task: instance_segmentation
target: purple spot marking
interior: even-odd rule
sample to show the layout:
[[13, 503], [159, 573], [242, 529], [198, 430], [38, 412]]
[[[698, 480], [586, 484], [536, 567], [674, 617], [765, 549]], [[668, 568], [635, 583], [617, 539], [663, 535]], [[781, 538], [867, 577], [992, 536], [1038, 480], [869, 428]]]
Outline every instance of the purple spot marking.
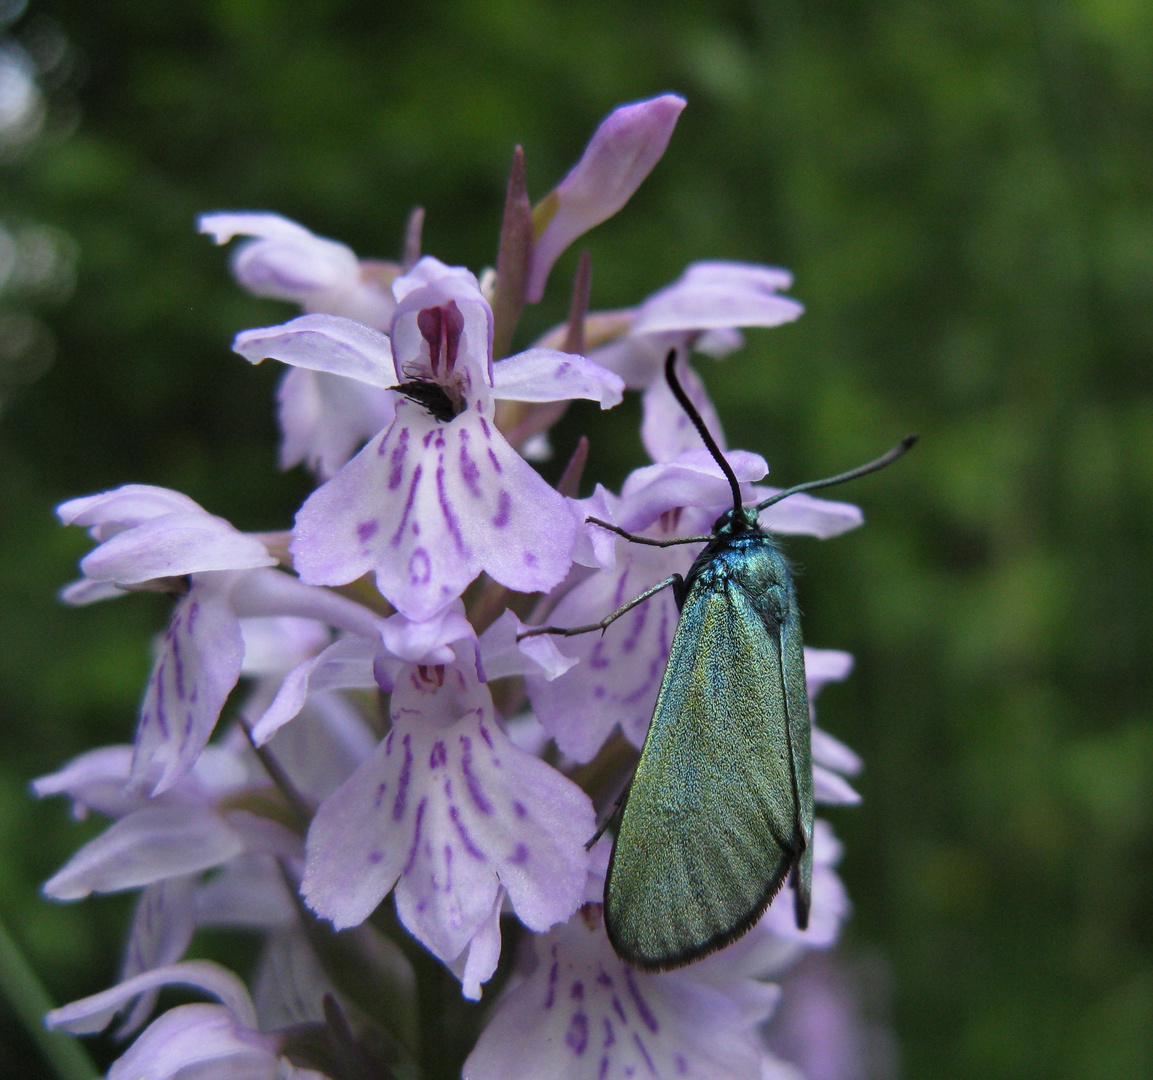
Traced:
[[468, 451], [468, 443], [469, 433], [467, 429], [462, 428], [459, 435], [460, 442], [459, 453], [461, 476], [469, 490], [470, 494], [475, 498], [479, 498], [482, 493], [478, 483], [480, 476], [480, 470]]
[[403, 743], [405, 755], [398, 781], [398, 787], [393, 806], [393, 819], [398, 822], [404, 818], [408, 788], [410, 783], [413, 758], [410, 735], [406, 733], [403, 738]]
[[527, 815], [527, 811], [524, 805], [518, 800], [514, 800], [513, 807], [514, 812], [518, 818], [523, 818]]
[[387, 790], [387, 784], [383, 782], [378, 786], [373, 805], [374, 810], [379, 810], [383, 802], [384, 796]]
[[[390, 471], [388, 485], [388, 490], [396, 490], [403, 481], [404, 463], [407, 456], [410, 433], [408, 427], [400, 427], [396, 443], [393, 447], [390, 456]], [[383, 454], [386, 443], [383, 439], [378, 454]]]
[[571, 362], [566, 361], [562, 361], [557, 367], [555, 372], [556, 376], [561, 376], [566, 374], [571, 370], [572, 366]]
[[605, 968], [601, 967], [596, 977], [597, 984], [604, 987], [612, 987], [613, 983], [611, 978], [604, 969]]
[[408, 874], [414, 866], [421, 838], [423, 818], [427, 799], [422, 797], [418, 804], [415, 816], [415, 826], [413, 839], [402, 874]]
[[648, 1052], [638, 1032], [633, 1032], [633, 1038], [634, 1042], [642, 1055], [650, 1072], [654, 1077], [658, 1075], [657, 1071]]
[[505, 528], [509, 523], [511, 515], [511, 498], [507, 491], [502, 489], [499, 493], [496, 513], [492, 520], [493, 527], [499, 529]]
[[482, 723], [478, 723], [478, 729], [483, 739], [490, 749], [494, 749], [494, 744], [490, 734], [486, 726]]
[[674, 1058], [674, 1061], [678, 1074], [683, 1075], [688, 1074], [688, 1064], [687, 1060], [683, 1054], [677, 1053]]
[[408, 566], [409, 582], [414, 586], [427, 585], [431, 579], [432, 573], [432, 564], [428, 551], [423, 547], [416, 547], [410, 555]]
[[572, 1017], [565, 1038], [566, 1045], [577, 1056], [582, 1055], [587, 1047], [588, 1039], [588, 1018], [583, 1012], [577, 1012]]
[[445, 470], [442, 459], [437, 468], [436, 477], [438, 501], [448, 529], [459, 551], [464, 552], [465, 548], [458, 520], [452, 510], [445, 488]]
[[589, 660], [590, 666], [594, 669], [600, 670], [609, 666], [611, 661], [607, 655], [603, 638], [598, 638], [591, 652]]
[[642, 1021], [653, 1034], [659, 1033], [659, 1025], [657, 1020], [642, 997], [635, 983], [631, 969], [625, 968], [624, 973], [625, 982]]
[[597, 684], [593, 690], [593, 696], [598, 699], [602, 699], [606, 697], [607, 693], [606, 688], [602, 685]]
[[368, 857], [368, 862], [372, 865], [379, 864], [383, 859], [383, 853], [378, 850], [373, 850]]
[[530, 567], [537, 566], [539, 561], [537, 557], [534, 553], [527, 551], [523, 552], [523, 561], [525, 565]]
[[607, 1049], [616, 1043], [615, 1034], [611, 1020], [607, 1017], [603, 1017], [604, 1035], [603, 1047]]
[[390, 540], [391, 547], [395, 547], [399, 545], [402, 534], [415, 500], [416, 493], [423, 471], [422, 465], [418, 464], [413, 473], [401, 518], [397, 528]]
[[570, 995], [573, 1000], [580, 1001], [584, 999], [584, 990], [583, 983], [579, 980], [575, 980], [570, 991]]
[[472, 741], [467, 735], [461, 735], [459, 739], [462, 748], [461, 771], [465, 778], [469, 793], [478, 810], [483, 814], [491, 814], [493, 810], [492, 804], [488, 801], [482, 790], [478, 779], [472, 771]]
[[553, 1005], [555, 1001], [555, 993], [559, 972], [559, 965], [555, 957], [556, 949], [554, 945], [553, 950], [554, 959], [549, 971], [547, 992], [543, 1007], [545, 1009], [550, 1009]]
[[430, 754], [429, 763], [429, 768], [434, 769], [445, 765], [447, 761], [447, 752], [443, 740], [438, 740], [434, 745]]
[[515, 865], [524, 865], [528, 860], [529, 856], [529, 852], [525, 844], [519, 843], [513, 853], [509, 858], [509, 862]]
[[468, 832], [461, 817], [459, 809], [453, 805], [448, 808], [449, 815], [463, 843], [468, 854], [479, 861], [486, 862], [486, 857], [476, 846]]
[[378, 519], [369, 519], [358, 524], [356, 528], [357, 537], [362, 544], [366, 543], [370, 539], [379, 531], [380, 523]]

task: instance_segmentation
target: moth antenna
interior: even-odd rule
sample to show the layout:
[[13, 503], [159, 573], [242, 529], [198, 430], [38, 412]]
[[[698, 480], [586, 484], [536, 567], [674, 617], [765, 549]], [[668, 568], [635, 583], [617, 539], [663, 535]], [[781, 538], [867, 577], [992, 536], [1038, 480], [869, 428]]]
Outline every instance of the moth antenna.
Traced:
[[742, 507], [742, 503], [738, 481], [733, 470], [723, 455], [700, 415], [681, 386], [675, 372], [676, 349], [671, 349], [667, 356], [665, 366], [665, 375], [669, 386], [680, 405], [697, 430], [711, 455], [721, 469], [729, 483], [733, 495], [734, 513], [739, 517]]

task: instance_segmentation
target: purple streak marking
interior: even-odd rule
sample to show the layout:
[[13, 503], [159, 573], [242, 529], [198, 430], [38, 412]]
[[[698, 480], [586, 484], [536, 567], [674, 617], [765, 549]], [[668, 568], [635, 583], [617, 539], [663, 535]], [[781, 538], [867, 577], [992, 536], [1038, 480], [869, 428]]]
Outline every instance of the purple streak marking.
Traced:
[[628, 1026], [628, 1020], [618, 996], [614, 993], [611, 1000], [612, 1006], [624, 1026]]
[[408, 571], [410, 583], [416, 586], [429, 584], [432, 574], [432, 563], [427, 549], [423, 547], [416, 547], [410, 555], [408, 566]]
[[184, 668], [179, 639], [175, 637], [172, 642], [171, 654], [173, 663], [173, 680], [177, 698], [181, 700], [185, 699]]
[[527, 811], [524, 805], [519, 800], [514, 800], [513, 807], [514, 812], [518, 818], [523, 818], [527, 815]]
[[609, 1068], [609, 1059], [608, 1055], [602, 1055], [600, 1062], [598, 1074], [598, 1080], [606, 1080]]
[[549, 970], [546, 999], [543, 1004], [543, 1009], [550, 1009], [553, 1005], [555, 1001], [555, 994], [559, 973], [559, 964], [556, 958], [556, 948], [554, 945], [552, 950], [553, 962]]
[[584, 990], [583, 983], [579, 980], [575, 980], [570, 991], [570, 996], [573, 1000], [580, 1001], [584, 999]]
[[[410, 433], [408, 427], [400, 427], [396, 442], [392, 449], [389, 457], [390, 463], [390, 471], [388, 485], [388, 490], [396, 490], [402, 484], [404, 471], [404, 463], [407, 456]], [[386, 442], [382, 441], [378, 454], [384, 454]]]
[[443, 740], [438, 740], [433, 746], [430, 754], [429, 763], [429, 768], [434, 769], [446, 764], [447, 760], [447, 751]]
[[683, 1054], [677, 1053], [674, 1058], [674, 1061], [678, 1074], [685, 1075], [688, 1073], [688, 1064], [687, 1060]]
[[603, 1017], [604, 1035], [603, 1048], [607, 1049], [616, 1043], [615, 1034], [611, 1020], [607, 1017]]
[[395, 548], [399, 545], [404, 528], [412, 509], [423, 470], [422, 465], [418, 464], [413, 473], [401, 518], [397, 528], [390, 540], [390, 545]]
[[427, 800], [423, 796], [418, 804], [415, 816], [415, 822], [413, 838], [402, 874], [407, 874], [411, 872], [415, 863], [422, 833], [423, 818]]
[[452, 892], [451, 866], [453, 854], [452, 845], [444, 844], [445, 882], [443, 890], [447, 895]]
[[461, 428], [459, 435], [460, 444], [459, 449], [459, 456], [461, 476], [465, 483], [471, 495], [475, 498], [480, 498], [482, 494], [478, 481], [480, 477], [480, 469], [469, 453], [468, 448], [469, 433], [467, 428]]
[[509, 523], [511, 516], [512, 501], [508, 492], [502, 489], [498, 494], [497, 509], [492, 521], [493, 528], [504, 529]]
[[373, 806], [374, 810], [379, 810], [383, 803], [383, 800], [387, 790], [387, 784], [383, 782], [378, 785], [378, 787], [374, 799]]
[[485, 855], [474, 843], [465, 826], [458, 808], [454, 805], [450, 805], [448, 809], [449, 816], [453, 823], [469, 855], [481, 862], [487, 862]]
[[479, 421], [483, 435], [486, 440], [491, 440], [492, 435], [490, 427], [485, 417], [483, 415], [479, 417]]
[[646, 1048], [638, 1032], [633, 1032], [633, 1039], [645, 1062], [650, 1072], [654, 1077], [659, 1075]]
[[393, 820], [399, 822], [404, 816], [408, 789], [411, 777], [411, 768], [413, 761], [413, 755], [411, 749], [411, 736], [406, 733], [403, 737], [403, 743], [405, 755], [398, 781], [398, 787], [393, 806]]
[[493, 808], [481, 789], [479, 781], [472, 770], [473, 757], [472, 752], [472, 740], [466, 735], [460, 735], [459, 740], [462, 748], [461, 771], [465, 778], [467, 787], [470, 795], [479, 812], [487, 815], [492, 814]]
[[200, 608], [200, 604], [198, 600], [192, 600], [187, 610], [187, 630], [190, 636], [193, 633], [196, 620], [198, 616]]
[[436, 478], [438, 500], [448, 530], [454, 541], [458, 550], [463, 554], [466, 551], [458, 520], [452, 510], [445, 488], [445, 470], [442, 458], [437, 467]]
[[624, 972], [625, 982], [640, 1017], [645, 1026], [654, 1034], [659, 1032], [659, 1023], [640, 994], [635, 982], [631, 969], [625, 967]]
[[490, 734], [487, 728], [483, 722], [477, 724], [481, 736], [490, 749], [494, 749], [494, 743]]
[[503, 473], [503, 468], [497, 456], [490, 446], [487, 451], [487, 455], [495, 471], [498, 475]]

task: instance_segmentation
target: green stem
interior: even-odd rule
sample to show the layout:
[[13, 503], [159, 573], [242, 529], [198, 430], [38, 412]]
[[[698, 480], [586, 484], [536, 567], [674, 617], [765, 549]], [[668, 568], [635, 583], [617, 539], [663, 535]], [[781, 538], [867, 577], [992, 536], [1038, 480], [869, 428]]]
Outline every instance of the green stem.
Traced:
[[99, 1074], [86, 1052], [73, 1036], [64, 1032], [47, 1030], [43, 1021], [44, 1015], [53, 1005], [46, 991], [25, 958], [0, 921], [0, 997], [8, 1001], [30, 1036], [61, 1080], [96, 1080]]

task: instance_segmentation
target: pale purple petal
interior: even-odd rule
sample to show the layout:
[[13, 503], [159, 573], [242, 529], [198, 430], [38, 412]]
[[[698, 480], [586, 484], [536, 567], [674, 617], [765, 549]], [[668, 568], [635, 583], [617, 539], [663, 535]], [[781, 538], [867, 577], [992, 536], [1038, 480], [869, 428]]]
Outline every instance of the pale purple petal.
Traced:
[[[141, 973], [179, 961], [190, 944], [195, 926], [195, 908], [193, 892], [194, 876], [188, 875], [154, 882], [143, 889], [134, 911], [121, 972], [121, 982]], [[124, 1039], [139, 1029], [154, 1009], [159, 993], [158, 988], [142, 994], [117, 1030], [117, 1038]]]
[[172, 985], [188, 986], [216, 997], [234, 1018], [246, 1026], [255, 1026], [255, 1016], [245, 984], [235, 975], [215, 962], [199, 960], [182, 962], [146, 972], [106, 990], [50, 1011], [45, 1017], [45, 1025], [51, 1029], [60, 1029], [79, 1034], [86, 1034], [102, 1030], [121, 1006], [138, 995], [155, 988]]
[[155, 486], [129, 484], [105, 492], [70, 500], [57, 507], [56, 513], [63, 524], [90, 527], [90, 534], [101, 542], [121, 530], [162, 515], [174, 513], [208, 514], [196, 502], [179, 492]]
[[263, 745], [283, 726], [299, 714], [310, 694], [337, 688], [375, 688], [377, 684], [373, 664], [380, 647], [379, 639], [350, 636], [338, 640], [315, 656], [300, 662], [286, 676], [275, 698], [253, 727], [252, 736], [257, 745]]
[[[718, 511], [732, 505], [731, 488], [716, 462], [705, 448], [683, 451], [675, 460], [636, 469], [627, 477], [622, 489], [621, 503], [618, 509], [618, 524], [632, 532], [645, 529], [662, 515], [679, 507], [699, 507]], [[758, 479], [768, 470], [762, 456], [744, 451], [730, 451], [724, 456], [741, 484]], [[703, 531], [711, 531], [711, 518]]]
[[552, 265], [572, 241], [622, 208], [663, 154], [685, 101], [677, 95], [669, 94], [617, 108], [599, 126], [577, 164], [533, 212], [538, 234], [534, 248], [526, 299], [532, 304], [540, 300]]
[[299, 922], [298, 904], [286, 886], [283, 868], [276, 860], [266, 855], [245, 853], [231, 860], [216, 873], [200, 884], [195, 895], [197, 925], [268, 930], [297, 926]]
[[[298, 927], [266, 935], [264, 945], [251, 982], [254, 1001], [261, 1030], [274, 1031], [296, 1024], [325, 1022], [323, 999], [327, 993], [337, 997], [338, 991], [328, 977], [305, 935]], [[377, 943], [387, 940], [381, 935], [374, 938]]]
[[562, 496], [544, 482], [483, 416], [470, 412], [442, 425], [417, 404], [401, 401], [394, 424], [308, 499], [298, 514], [292, 550], [297, 570], [305, 581], [317, 584], [343, 584], [375, 569], [380, 590], [400, 612], [414, 619], [427, 619], [455, 600], [482, 569], [504, 586], [523, 592], [547, 590], [562, 580], [570, 566], [576, 526]]
[[60, 597], [63, 602], [75, 606], [81, 606], [107, 599], [122, 597], [126, 591], [114, 583], [108, 582], [95, 582], [82, 578], [63, 588], [60, 593]]
[[205, 1004], [190, 1004], [173, 1008], [154, 1021], [108, 1072], [108, 1080], [279, 1080], [283, 1073], [275, 1039], [241, 1023], [225, 1007]]
[[271, 213], [220, 213], [201, 216], [198, 231], [212, 234], [216, 244], [222, 244], [238, 235], [258, 238], [242, 246], [233, 257], [233, 271], [241, 285], [256, 295], [305, 303], [313, 293], [355, 286], [359, 276], [359, 263], [353, 251], [343, 244], [316, 236], [296, 223]]
[[772, 327], [797, 319], [803, 312], [803, 306], [791, 298], [780, 296], [778, 291], [792, 286], [792, 275], [785, 270], [760, 265], [730, 262], [697, 262], [690, 265], [680, 279], [649, 297], [640, 305], [631, 330], [632, 335], [753, 326]]
[[499, 959], [501, 947], [500, 918], [504, 893], [499, 892], [489, 917], [480, 927], [464, 951], [449, 967], [462, 983], [462, 996], [469, 1000], [478, 1001], [481, 997], [481, 987], [495, 972]]
[[80, 566], [86, 577], [96, 581], [132, 584], [157, 579], [211, 571], [232, 570], [274, 565], [276, 561], [258, 538], [239, 532], [226, 521], [201, 512], [197, 514], [172, 514], [154, 518], [115, 534], [81, 560]]
[[549, 681], [558, 677], [578, 663], [577, 658], [561, 653], [552, 635], [538, 635], [518, 641], [517, 635], [530, 628], [522, 623], [511, 610], [506, 610], [481, 636], [479, 641], [483, 666], [487, 681], [515, 675], [533, 674]]
[[243, 331], [233, 341], [233, 350], [254, 364], [270, 358], [298, 367], [348, 377], [375, 387], [389, 387], [397, 384], [391, 344], [387, 335], [353, 320], [333, 315], [311, 314], [298, 317], [282, 325]]
[[621, 376], [627, 388], [642, 390], [657, 382], [663, 382], [663, 367], [670, 348], [683, 352], [689, 345], [691, 335], [681, 332], [664, 334], [653, 334], [634, 336], [630, 332], [589, 351], [590, 359]]
[[156, 768], [162, 772], [152, 791], [155, 795], [171, 787], [192, 767], [211, 735], [224, 703], [239, 677], [243, 648], [239, 622], [228, 597], [229, 575], [204, 574], [192, 579], [188, 594], [178, 602], [148, 683], [136, 735], [133, 780], [139, 784], [150, 782]]
[[531, 974], [511, 988], [500, 1002], [463, 1069], [462, 1080], [602, 1080], [632, 1077], [683, 1077], [687, 1080], [758, 1080], [762, 1050], [756, 1027], [767, 1017], [776, 998], [775, 988], [740, 979], [730, 980], [730, 987], [696, 979], [692, 968], [656, 976], [631, 970], [613, 954], [605, 936], [594, 904], [549, 935], [534, 942], [537, 962]]
[[316, 654], [330, 643], [332, 637], [326, 626], [317, 620], [292, 616], [257, 616], [241, 618], [240, 623], [244, 649], [242, 674], [256, 676], [282, 676], [300, 661]]
[[432, 256], [425, 255], [406, 274], [396, 279], [393, 286], [393, 291], [398, 303], [402, 303], [413, 293], [430, 285], [438, 283], [450, 291], [446, 295], [468, 295], [480, 292], [479, 283], [475, 275], [465, 267], [449, 266]]
[[107, 746], [81, 754], [55, 773], [34, 780], [31, 785], [35, 794], [41, 798], [64, 793], [74, 800], [73, 816], [83, 819], [90, 808], [111, 817], [120, 817], [147, 804], [147, 796], [128, 787], [133, 751], [132, 746]]
[[356, 601], [329, 590], [305, 584], [291, 575], [278, 570], [258, 569], [238, 578], [231, 592], [231, 603], [239, 616], [290, 615], [317, 620], [350, 633], [373, 638], [378, 637], [381, 620], [371, 609]]
[[[824, 539], [839, 535], [863, 524], [864, 520], [861, 510], [853, 504], [824, 499], [802, 492], [788, 498], [762, 512], [758, 520], [761, 526], [772, 532], [785, 535], [809, 535]], [[754, 490], [754, 499], [761, 501], [782, 489], [758, 485]]]
[[386, 389], [331, 373], [291, 367], [284, 375], [277, 392], [279, 422], [283, 437], [280, 452], [280, 465], [284, 470], [302, 462], [323, 481], [334, 475], [366, 441], [391, 423], [395, 409], [395, 394]]
[[583, 356], [551, 349], [534, 348], [499, 361], [493, 367], [494, 379], [493, 396], [500, 399], [528, 402], [548, 402], [582, 398], [599, 402], [602, 409], [612, 408], [623, 400], [624, 383], [620, 377]]
[[[309, 831], [303, 893], [310, 906], [340, 928], [362, 922], [396, 883], [398, 915], [413, 934], [442, 959], [455, 959], [489, 918], [500, 887], [506, 888], [519, 919], [540, 930], [570, 915], [580, 901], [588, 857], [582, 845], [595, 827], [591, 803], [577, 787], [543, 762], [517, 749], [491, 717], [486, 692], [464, 668], [446, 668], [442, 689], [422, 692], [416, 669], [399, 681], [392, 700], [393, 727], [374, 756], [321, 806]], [[474, 709], [447, 728], [439, 717], [456, 712], [475, 701]]]
[[814, 699], [821, 689], [830, 682], [840, 682], [847, 678], [854, 666], [854, 658], [851, 654], [842, 650], [822, 649], [806, 646], [804, 654], [809, 697]]
[[862, 801], [861, 797], [841, 775], [814, 763], [813, 768], [814, 801], [829, 805], [857, 805]]
[[828, 768], [847, 775], [856, 775], [863, 769], [863, 763], [860, 757], [848, 747], [815, 725], [812, 730], [812, 752], [814, 761]]
[[617, 517], [619, 498], [598, 483], [590, 497], [582, 500], [569, 500], [579, 525], [573, 555], [574, 562], [582, 566], [604, 570], [613, 570], [616, 564], [616, 536], [608, 530], [586, 520], [591, 517], [610, 524], [618, 524]]
[[463, 603], [456, 602], [452, 606], [427, 620], [415, 621], [401, 614], [392, 615], [381, 624], [381, 635], [384, 645], [393, 656], [408, 662], [439, 664], [451, 663], [455, 655], [450, 645], [461, 640], [476, 641], [475, 631], [465, 616]]
[[[657, 379], [642, 394], [643, 417], [641, 435], [646, 451], [654, 462], [672, 461], [685, 451], [697, 451], [703, 447], [701, 436], [664, 379]], [[713, 438], [723, 450], [727, 445], [723, 428], [715, 408], [698, 374], [686, 364], [682, 363], [677, 366], [681, 384]]]
[[212, 811], [188, 806], [149, 806], [128, 815], [83, 847], [42, 887], [45, 894], [59, 900], [81, 899], [93, 892], [109, 892], [146, 885], [162, 879], [191, 873], [227, 862], [244, 848], [241, 836]]

